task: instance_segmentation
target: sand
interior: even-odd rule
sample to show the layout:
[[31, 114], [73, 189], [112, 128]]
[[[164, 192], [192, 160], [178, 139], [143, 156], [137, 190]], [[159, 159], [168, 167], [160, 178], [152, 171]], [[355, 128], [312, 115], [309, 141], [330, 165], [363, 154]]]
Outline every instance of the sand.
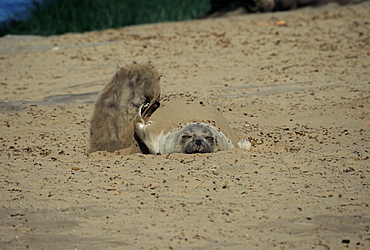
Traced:
[[[1, 122], [0, 145], [0, 249], [7, 249], [295, 249], [370, 249], [370, 173], [369, 166], [370, 54], [369, 29], [370, 1], [354, 5], [341, 6], [333, 3], [319, 8], [310, 7], [287, 12], [234, 16], [214, 19], [136, 26], [113, 30], [46, 37], [8, 36], [0, 39], [0, 118]], [[99, 152], [87, 155], [89, 124], [96, 97], [120, 66], [128, 65], [133, 61], [145, 63], [150, 60], [161, 75], [162, 94], [179, 93], [196, 95], [219, 108], [238, 137], [252, 139], [255, 145], [250, 152], [238, 149], [210, 154], [188, 155], [180, 154], [156, 155], [109, 153]]]

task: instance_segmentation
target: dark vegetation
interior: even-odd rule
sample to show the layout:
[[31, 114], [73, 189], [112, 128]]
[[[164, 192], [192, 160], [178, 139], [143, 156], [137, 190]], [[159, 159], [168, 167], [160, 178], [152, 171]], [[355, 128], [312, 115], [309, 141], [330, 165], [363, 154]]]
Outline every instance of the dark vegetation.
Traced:
[[330, 2], [337, 2], [341, 4], [357, 3], [365, 0], [154, 0], [45, 0], [43, 3], [35, 2], [29, 18], [13, 20], [0, 28], [0, 37], [9, 34], [44, 35], [42, 36], [55, 35], [72, 32], [77, 33], [142, 24], [163, 22], [170, 21], [183, 21], [202, 17], [204, 18], [221, 16], [225, 13], [241, 8], [248, 12], [258, 12], [281, 11], [288, 10], [308, 5], [318, 5]]
[[42, 3], [34, 2], [34, 7], [29, 18], [21, 21], [11, 21], [0, 30], [0, 36], [11, 34], [54, 35], [72, 32], [82, 32], [127, 26], [140, 24], [170, 21], [179, 21], [192, 19], [204, 15], [210, 8], [210, 0], [104, 0], [48, 0]]

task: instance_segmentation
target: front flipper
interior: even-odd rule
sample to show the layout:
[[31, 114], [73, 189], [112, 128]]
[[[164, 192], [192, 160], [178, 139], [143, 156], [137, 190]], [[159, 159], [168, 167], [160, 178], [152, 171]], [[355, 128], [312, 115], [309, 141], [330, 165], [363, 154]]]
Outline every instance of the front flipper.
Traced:
[[146, 104], [142, 104], [139, 108], [137, 113], [135, 117], [135, 131], [139, 138], [143, 141], [145, 140], [145, 129], [146, 125], [145, 121], [144, 121], [142, 116], [143, 110], [144, 108], [148, 107], [149, 104], [147, 102]]
[[[148, 107], [149, 105], [148, 103], [140, 106], [137, 113], [135, 117], [135, 122], [134, 126], [135, 128], [135, 132], [139, 140], [138, 142], [143, 153], [151, 153], [153, 148], [151, 138], [147, 130], [151, 123], [151, 121], [146, 122], [144, 121], [143, 114]], [[143, 146], [139, 144], [144, 144], [145, 146], [144, 148]]]
[[252, 144], [249, 140], [245, 139], [240, 141], [239, 140], [238, 145], [239, 147], [246, 150], [250, 150], [252, 146]]

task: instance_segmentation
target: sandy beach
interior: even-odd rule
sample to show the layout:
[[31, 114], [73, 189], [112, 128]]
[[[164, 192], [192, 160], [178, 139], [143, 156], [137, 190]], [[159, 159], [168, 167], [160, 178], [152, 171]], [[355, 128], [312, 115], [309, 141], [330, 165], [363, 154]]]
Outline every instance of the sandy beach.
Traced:
[[[0, 217], [0, 249], [370, 249], [370, 43], [370, 1], [344, 6], [333, 3], [318, 8], [308, 7], [287, 12], [230, 16], [222, 18], [135, 26], [112, 30], [47, 37], [25, 36], [7, 36], [0, 39]], [[236, 135], [254, 142], [251, 151], [236, 149], [209, 154], [180, 154], [150, 155], [138, 153], [126, 156], [122, 151], [88, 153], [89, 125], [96, 97], [119, 68], [134, 62], [151, 62], [161, 75], [162, 94], [180, 93], [191, 94], [205, 99], [221, 110]]]

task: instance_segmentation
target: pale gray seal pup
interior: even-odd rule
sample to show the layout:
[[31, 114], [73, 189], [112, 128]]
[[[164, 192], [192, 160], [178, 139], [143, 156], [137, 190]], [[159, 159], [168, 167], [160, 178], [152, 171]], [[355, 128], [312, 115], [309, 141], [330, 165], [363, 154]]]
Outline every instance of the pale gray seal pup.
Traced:
[[251, 149], [251, 143], [247, 140], [243, 140], [238, 143], [235, 138], [233, 133], [222, 113], [212, 105], [207, 103], [203, 100], [189, 95], [170, 95], [160, 100], [160, 106], [147, 118], [150, 120], [143, 119], [143, 114], [148, 113], [146, 110], [146, 105], [142, 105], [139, 109], [135, 119], [135, 131], [138, 137], [147, 148], [151, 154], [186, 153], [210, 153], [237, 148]]
[[95, 108], [93, 114], [90, 124], [90, 139], [89, 152], [100, 151], [107, 151], [111, 152], [121, 149], [127, 149], [127, 153], [141, 152], [138, 144], [134, 136], [134, 127], [133, 120], [140, 106], [144, 103], [148, 105], [148, 112], [151, 108], [155, 108], [157, 102], [160, 97], [160, 86], [159, 84], [160, 76], [151, 64], [146, 65], [134, 63], [118, 70], [111, 80], [102, 91], [95, 104]]

